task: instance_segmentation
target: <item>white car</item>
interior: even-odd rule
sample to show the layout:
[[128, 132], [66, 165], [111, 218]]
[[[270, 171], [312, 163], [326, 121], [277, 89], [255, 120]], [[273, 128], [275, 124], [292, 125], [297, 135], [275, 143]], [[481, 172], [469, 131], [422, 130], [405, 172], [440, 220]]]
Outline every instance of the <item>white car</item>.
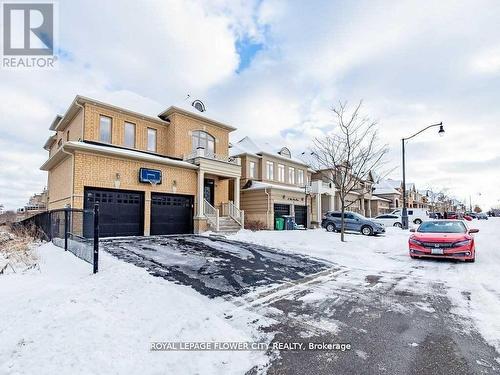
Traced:
[[379, 215], [373, 219], [372, 220], [378, 223], [382, 224], [387, 227], [391, 226], [395, 227], [402, 228], [402, 226], [401, 217], [395, 214], [381, 214], [383, 215]]
[[[409, 223], [413, 223], [417, 225], [419, 225], [424, 221], [429, 220], [429, 214], [427, 210], [419, 208], [408, 208], [407, 211], [408, 217], [408, 221]], [[401, 209], [397, 209], [391, 212], [392, 215], [396, 215], [400, 217], [402, 216], [402, 211]]]

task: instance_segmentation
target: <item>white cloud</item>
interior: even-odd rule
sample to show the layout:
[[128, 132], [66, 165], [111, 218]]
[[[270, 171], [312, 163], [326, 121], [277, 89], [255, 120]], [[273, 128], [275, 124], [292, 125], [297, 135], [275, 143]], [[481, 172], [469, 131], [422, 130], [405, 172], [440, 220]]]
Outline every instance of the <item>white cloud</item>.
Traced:
[[[90, 0], [83, 2], [61, 2], [61, 45], [66, 52], [58, 70], [38, 72], [0, 71], [0, 163], [4, 172], [0, 174], [0, 200], [12, 208], [24, 203], [29, 195], [45, 186], [46, 176], [37, 169], [47, 155], [41, 147], [49, 134], [47, 129], [54, 115], [63, 112], [77, 93], [154, 115], [169, 105], [181, 102], [187, 94], [204, 99], [208, 106], [207, 115], [237, 126], [234, 138], [250, 135], [264, 141], [271, 139], [300, 151], [306, 148], [309, 139], [320, 135], [332, 125], [331, 106], [340, 99], [355, 102], [363, 97], [366, 112], [380, 121], [382, 139], [391, 146], [391, 163], [398, 165], [400, 157], [400, 138], [436, 121], [444, 121], [447, 132], [445, 139], [437, 139], [433, 133], [424, 134], [409, 146], [409, 178], [424, 186], [431, 183], [448, 184], [461, 198], [471, 189], [469, 167], [450, 168], [472, 159], [493, 160], [498, 156], [500, 110], [497, 105], [500, 89], [494, 78], [500, 70], [500, 63], [497, 37], [500, 6], [497, 1], [411, 1], [319, 2], [313, 7], [300, 2], [225, 0], [204, 1], [180, 0], [137, 2], [130, 0], [117, 3]], [[234, 44], [243, 37], [264, 44], [248, 68], [237, 75], [239, 58]], [[475, 173], [474, 178], [478, 186], [499, 186], [500, 172], [491, 166], [487, 173]], [[494, 190], [484, 187], [481, 198], [485, 204], [495, 204], [500, 197]], [[8, 184], [14, 178], [17, 184]]]

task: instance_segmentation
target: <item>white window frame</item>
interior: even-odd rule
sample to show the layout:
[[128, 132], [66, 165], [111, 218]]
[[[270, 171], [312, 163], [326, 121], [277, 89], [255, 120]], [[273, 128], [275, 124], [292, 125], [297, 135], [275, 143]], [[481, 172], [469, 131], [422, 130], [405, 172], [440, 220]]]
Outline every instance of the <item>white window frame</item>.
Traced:
[[[102, 115], [100, 115], [99, 118], [99, 141], [105, 143], [112, 143], [112, 131], [113, 125], [112, 127], [113, 122], [112, 118], [108, 116]], [[109, 140], [107, 139], [103, 139], [103, 124], [102, 120], [105, 120], [103, 119], [109, 120]]]
[[[136, 148], [136, 124], [134, 123], [129, 122], [125, 121], [124, 124], [124, 146], [127, 147], [132, 148]], [[127, 127], [128, 129], [132, 128], [133, 130], [133, 136], [132, 140], [133, 140], [132, 145], [128, 144], [127, 143]]]
[[285, 182], [285, 166], [282, 164], [278, 164], [278, 181], [281, 182]]
[[298, 169], [297, 172], [297, 183], [299, 186], [303, 186], [304, 184], [304, 171], [302, 169]]
[[267, 161], [266, 164], [266, 178], [269, 180], [274, 180], [274, 162], [270, 161]]
[[289, 167], [288, 170], [288, 182], [291, 184], [295, 184], [295, 168], [291, 167]]
[[257, 165], [255, 161], [250, 161], [249, 164], [249, 177], [252, 178], [256, 178], [257, 172], [256, 174], [257, 170], [256, 169]]
[[192, 132], [191, 140], [192, 138], [192, 150], [195, 151], [200, 147], [204, 149], [206, 154], [210, 155], [211, 154], [215, 154], [215, 137], [205, 131], [201, 130], [196, 130]]
[[[151, 152], [157, 152], [157, 129], [148, 127], [147, 130], [147, 150]], [[154, 144], [153, 146], [150, 142], [150, 134], [154, 134]]]

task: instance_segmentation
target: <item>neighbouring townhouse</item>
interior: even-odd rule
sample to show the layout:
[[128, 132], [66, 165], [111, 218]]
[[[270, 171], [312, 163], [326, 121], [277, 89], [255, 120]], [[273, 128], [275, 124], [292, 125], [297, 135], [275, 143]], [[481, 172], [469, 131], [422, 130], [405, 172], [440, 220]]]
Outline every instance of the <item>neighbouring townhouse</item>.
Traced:
[[241, 209], [244, 210], [247, 223], [259, 223], [267, 229], [275, 229], [275, 218], [290, 215], [294, 217], [297, 224], [309, 228], [311, 221], [311, 193], [309, 187], [311, 171], [303, 161], [293, 156], [289, 148], [285, 147], [274, 147], [267, 144], [258, 146], [250, 137], [246, 137], [231, 145], [230, 156], [241, 159], [241, 196], [240, 201]]
[[[314, 219], [316, 220], [315, 224], [320, 224], [322, 216], [329, 211], [340, 211], [341, 207], [341, 202], [338, 190], [334, 185], [336, 171], [329, 169], [313, 171], [311, 189], [316, 194], [312, 197], [315, 214]], [[355, 179], [355, 186], [346, 197], [347, 210], [359, 213], [367, 217], [372, 217], [372, 206], [374, 178], [371, 171], [365, 180]]]
[[91, 209], [98, 202], [100, 209], [100, 228], [102, 236], [114, 236], [195, 233], [203, 232], [208, 229], [230, 231], [236, 230], [244, 226], [244, 213], [239, 210], [241, 168], [239, 159], [229, 156], [229, 134], [236, 128], [200, 115], [204, 109], [202, 102], [195, 101], [190, 108], [170, 107], [155, 117], [149, 116], [77, 95], [64, 115], [57, 115], [49, 129], [55, 133], [47, 140], [44, 147], [49, 153], [48, 159], [40, 168], [48, 173], [48, 210], [66, 207]]

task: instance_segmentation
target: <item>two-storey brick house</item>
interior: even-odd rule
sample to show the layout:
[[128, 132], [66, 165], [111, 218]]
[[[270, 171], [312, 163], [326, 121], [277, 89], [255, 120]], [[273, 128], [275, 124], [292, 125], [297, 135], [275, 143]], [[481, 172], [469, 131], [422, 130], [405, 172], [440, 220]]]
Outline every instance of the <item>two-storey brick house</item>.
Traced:
[[[103, 236], [163, 234], [202, 232], [210, 227], [215, 230], [236, 229], [243, 225], [243, 214], [239, 209], [241, 167], [238, 160], [228, 156], [229, 134], [235, 128], [208, 118], [190, 110], [172, 106], [155, 117], [145, 115], [77, 95], [64, 115], [57, 115], [49, 129], [55, 132], [47, 141], [44, 147], [49, 153], [49, 158], [40, 168], [48, 172], [48, 210], [70, 206], [76, 208], [89, 208], [99, 202], [101, 215], [101, 231]], [[230, 180], [233, 191], [229, 192]]]
[[299, 159], [294, 157], [287, 147], [275, 148], [269, 145], [257, 145], [250, 137], [246, 137], [230, 147], [230, 156], [237, 157], [241, 160], [242, 173], [241, 178], [241, 207], [245, 212], [246, 222], [261, 222], [269, 229], [275, 229], [275, 218], [290, 215], [294, 217], [296, 223], [305, 227], [309, 226], [311, 219], [311, 199], [310, 190], [305, 188], [310, 184], [311, 172], [306, 163]]

